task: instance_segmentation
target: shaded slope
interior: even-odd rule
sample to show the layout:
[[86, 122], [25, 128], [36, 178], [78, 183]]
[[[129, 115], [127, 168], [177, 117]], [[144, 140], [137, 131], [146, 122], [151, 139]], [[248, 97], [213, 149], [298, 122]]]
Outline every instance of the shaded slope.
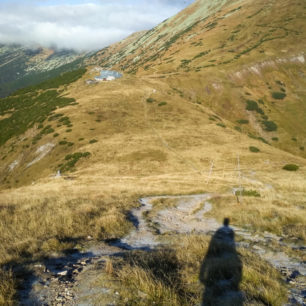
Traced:
[[73, 70], [81, 66], [83, 60], [88, 56], [85, 52], [81, 54], [71, 50], [55, 50], [43, 48], [29, 48], [17, 45], [0, 45], [0, 97], [4, 97], [16, 90], [27, 86], [39, 83], [44, 80], [54, 77], [64, 72]]

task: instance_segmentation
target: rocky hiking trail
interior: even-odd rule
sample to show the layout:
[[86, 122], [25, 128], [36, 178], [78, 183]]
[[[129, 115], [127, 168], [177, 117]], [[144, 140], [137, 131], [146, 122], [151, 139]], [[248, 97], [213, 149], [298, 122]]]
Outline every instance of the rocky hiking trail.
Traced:
[[[86, 251], [72, 250], [66, 256], [50, 258], [41, 263], [33, 263], [28, 265], [29, 274], [24, 281], [24, 286], [20, 291], [21, 305], [97, 305], [96, 297], [99, 301], [99, 305], [119, 305], [118, 300], [120, 296], [120, 292], [113, 289], [107, 278], [98, 284], [97, 281], [103, 274], [110, 258], [123, 255], [132, 250], [145, 250], [149, 251], [159, 246], [166, 245], [167, 241], [164, 234], [168, 234], [167, 237], [177, 234], [199, 233], [212, 235], [221, 225], [214, 218], [204, 217], [212, 208], [212, 204], [208, 201], [216, 195], [210, 194], [201, 194], [197, 195], [167, 196], [153, 196], [139, 199], [140, 207], [130, 211], [130, 217], [135, 229], [122, 239], [108, 243], [91, 244]], [[290, 258], [283, 252], [278, 250], [277, 245], [304, 251], [305, 247], [285, 243], [282, 238], [267, 232], [261, 235], [255, 235], [248, 231], [234, 226], [236, 237], [241, 237], [241, 242], [236, 242], [237, 246], [248, 248], [270, 263], [283, 274], [284, 278], [290, 285], [290, 302], [286, 305], [306, 305], [306, 264], [296, 259]], [[155, 209], [154, 201], [167, 201], [171, 203], [159, 210]]]

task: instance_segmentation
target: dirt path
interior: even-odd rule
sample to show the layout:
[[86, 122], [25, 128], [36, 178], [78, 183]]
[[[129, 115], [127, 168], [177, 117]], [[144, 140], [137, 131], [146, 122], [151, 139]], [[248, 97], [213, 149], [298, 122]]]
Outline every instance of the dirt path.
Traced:
[[[160, 240], [161, 234], [190, 233], [199, 233], [208, 234], [213, 233], [221, 226], [215, 219], [205, 217], [206, 213], [210, 211], [212, 207], [209, 201], [215, 195], [209, 194], [198, 194], [200, 195], [177, 196], [158, 196], [139, 199], [141, 206], [131, 211], [131, 220], [135, 227], [126, 237], [111, 244], [92, 245], [86, 252], [75, 251], [65, 257], [49, 259], [43, 263], [37, 263], [28, 268], [35, 272], [25, 283], [25, 287], [21, 292], [22, 305], [96, 305], [95, 299], [103, 300], [103, 305], [116, 305], [119, 293], [112, 290], [106, 279], [97, 286], [97, 281], [101, 276], [110, 257], [119, 256], [126, 252], [137, 249], [147, 250], [154, 249], [159, 245], [166, 244], [165, 240]], [[255, 252], [274, 266], [283, 273], [289, 283], [293, 285], [291, 292], [291, 305], [305, 305], [306, 271], [306, 264], [288, 257], [285, 253], [276, 250], [275, 243], [282, 244], [281, 238], [269, 233], [259, 236], [239, 228], [234, 228], [237, 235], [243, 237], [243, 242], [236, 244], [246, 247]], [[157, 207], [155, 203], [163, 203]], [[297, 247], [291, 245], [291, 248]]]

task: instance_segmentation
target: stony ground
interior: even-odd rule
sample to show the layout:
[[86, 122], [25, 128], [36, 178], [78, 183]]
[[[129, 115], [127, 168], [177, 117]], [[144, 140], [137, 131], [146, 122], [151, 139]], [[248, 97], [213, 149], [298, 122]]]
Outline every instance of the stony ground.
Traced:
[[[97, 245], [90, 242], [86, 252], [71, 250], [66, 256], [50, 258], [44, 262], [29, 265], [28, 269], [35, 272], [26, 278], [24, 287], [20, 292], [22, 305], [102, 305], [116, 305], [121, 292], [116, 291], [107, 277], [103, 279], [109, 258], [116, 256], [121, 256], [125, 253], [136, 249], [149, 250], [167, 242], [161, 238], [167, 233], [171, 238], [171, 234], [180, 233], [194, 233], [213, 234], [221, 225], [212, 218], [206, 218], [204, 214], [211, 210], [211, 205], [208, 200], [215, 195], [209, 194], [185, 196], [165, 196], [149, 197], [140, 199], [140, 207], [131, 211], [131, 218], [136, 228], [128, 235], [119, 241], [115, 241], [110, 244], [101, 243]], [[306, 265], [301, 259], [289, 257], [282, 249], [287, 248], [301, 252], [305, 251], [305, 247], [286, 243], [282, 238], [267, 232], [262, 235], [255, 235], [245, 230], [238, 228], [234, 228], [237, 239], [237, 244], [252, 250], [279, 270], [290, 285], [290, 301], [288, 305], [306, 305]], [[154, 210], [154, 202], [163, 200], [172, 201], [170, 207], [165, 206], [162, 210]]]

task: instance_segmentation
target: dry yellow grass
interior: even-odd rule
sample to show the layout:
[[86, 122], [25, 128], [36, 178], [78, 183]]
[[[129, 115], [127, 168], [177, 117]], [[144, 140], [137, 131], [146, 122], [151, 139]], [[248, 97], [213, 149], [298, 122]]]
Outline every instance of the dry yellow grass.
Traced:
[[[54, 127], [59, 136], [45, 135], [36, 147], [25, 148], [34, 135], [32, 130], [25, 135], [29, 140], [13, 139], [0, 149], [1, 157], [7, 154], [6, 160], [0, 162], [1, 176], [8, 181], [0, 187], [0, 265], [22, 261], [75, 246], [69, 239], [81, 242], [88, 234], [98, 240], [123, 236], [132, 226], [126, 219], [126, 213], [142, 195], [183, 194], [210, 192], [223, 196], [214, 201], [212, 215], [220, 220], [227, 215], [236, 225], [249, 227], [257, 231], [269, 231], [292, 238], [297, 237], [305, 241], [305, 228], [306, 160], [246, 136], [250, 131], [270, 140], [276, 135], [264, 131], [257, 125], [242, 128], [244, 133], [234, 130], [237, 119], [246, 118], [255, 123], [254, 114], [246, 113], [244, 100], [249, 97], [246, 92], [257, 100], [265, 96], [266, 112], [279, 123], [280, 148], [305, 156], [289, 139], [297, 133], [300, 142], [305, 141], [304, 128], [297, 122], [304, 122], [296, 94], [302, 97], [303, 80], [297, 76], [302, 65], [290, 62], [278, 69], [265, 67], [259, 76], [248, 69], [264, 60], [275, 59], [284, 43], [281, 39], [265, 43], [264, 48], [251, 53], [219, 69], [208, 67], [199, 73], [194, 72], [195, 65], [208, 64], [209, 60], [223, 61], [235, 55], [227, 51], [236, 47], [238, 53], [248, 46], [247, 37], [253, 37], [252, 29], [257, 19], [249, 19], [240, 36], [233, 43], [228, 42], [229, 33], [222, 28], [228, 27], [230, 32], [237, 28], [241, 19], [234, 16], [222, 19], [216, 29], [201, 32], [198, 37], [174, 45], [164, 57], [170, 56], [170, 52], [177, 52], [173, 63], [159, 61], [146, 71], [141, 70], [137, 76], [125, 74], [121, 80], [89, 86], [84, 81], [92, 76], [89, 72], [80, 80], [68, 87], [64, 93], [75, 98], [79, 104], [55, 111], [68, 115], [73, 126], [71, 132], [67, 132], [65, 127]], [[156, 288], [156, 296], [179, 303], [181, 298], [173, 289], [167, 288], [141, 267], [124, 269], [135, 274], [135, 284], [142, 279], [147, 279], [143, 286], [150, 292]], [[75, 173], [69, 173], [70, 180], [50, 178], [64, 161], [67, 154], [89, 151], [91, 158], [79, 160]], [[203, 51], [201, 47], [191, 47], [191, 43], [205, 38], [205, 45], [215, 51], [207, 57], [198, 58], [189, 71], [173, 72], [184, 58], [191, 58]], [[275, 105], [270, 101], [270, 90], [278, 79], [284, 80], [289, 98], [285, 105], [279, 103]], [[231, 188], [240, 187], [259, 191], [261, 198], [244, 198], [238, 206]], [[56, 144], [51, 153], [31, 167], [26, 165], [34, 159], [37, 147], [49, 142]], [[186, 250], [191, 262], [200, 262], [207, 243], [203, 239], [198, 248], [181, 248]], [[7, 275], [7, 281], [1, 288], [0, 298], [10, 300], [13, 283]], [[246, 270], [245, 289], [252, 293], [252, 275], [259, 273], [254, 266], [251, 272]], [[287, 163], [297, 163], [301, 168], [293, 174], [281, 169]], [[282, 17], [288, 13], [286, 7], [292, 3], [286, 0], [280, 9], [274, 9]], [[252, 14], [257, 11], [249, 2], [240, 12]], [[178, 250], [177, 256], [186, 266], [186, 280], [191, 276], [182, 257], [183, 253]], [[285, 44], [295, 46], [296, 37], [291, 34]], [[288, 59], [296, 54], [291, 50], [285, 50], [283, 57]], [[8, 171], [8, 166], [17, 160], [21, 163], [12, 171]], [[73, 143], [71, 147], [57, 145], [63, 139]], [[277, 304], [269, 292], [263, 298], [272, 303]], [[249, 151], [250, 146], [257, 146], [261, 151], [255, 154]], [[262, 275], [255, 280], [263, 280], [266, 287], [271, 286]], [[290, 14], [295, 15], [296, 5], [290, 5]], [[296, 25], [302, 29], [304, 24], [297, 18]], [[220, 49], [220, 40], [230, 44]], [[243, 74], [243, 78], [234, 77], [237, 72]], [[272, 288], [278, 291], [277, 285], [271, 281]], [[155, 99], [153, 103], [146, 102], [149, 97]], [[160, 78], [160, 73], [167, 73], [166, 78]], [[278, 14], [273, 20], [278, 24]], [[271, 280], [277, 278], [272, 272]], [[226, 128], [216, 124], [222, 122]], [[94, 138], [98, 142], [89, 144]], [[253, 258], [248, 253], [245, 258]], [[259, 39], [255, 34], [254, 42]], [[257, 4], [266, 4], [265, 0]], [[300, 45], [296, 50], [303, 50]]]
[[[140, 305], [152, 305], [153, 303], [163, 305], [198, 305], [202, 299], [202, 295], [205, 289], [200, 283], [199, 278], [200, 269], [209, 245], [210, 238], [207, 236], [188, 235], [190, 236], [177, 236], [171, 245], [171, 250], [164, 249], [155, 251], [151, 253], [142, 252], [138, 251], [131, 254], [123, 260], [114, 261], [114, 267], [115, 279], [121, 281], [117, 289], [120, 293], [121, 302]], [[240, 287], [244, 292], [246, 296], [245, 305], [260, 305], [264, 304], [275, 305], [280, 305], [286, 301], [286, 289], [278, 272], [269, 265], [253, 254], [241, 248], [237, 251], [242, 261], [243, 269]], [[224, 263], [219, 262], [217, 270], [221, 268]]]

